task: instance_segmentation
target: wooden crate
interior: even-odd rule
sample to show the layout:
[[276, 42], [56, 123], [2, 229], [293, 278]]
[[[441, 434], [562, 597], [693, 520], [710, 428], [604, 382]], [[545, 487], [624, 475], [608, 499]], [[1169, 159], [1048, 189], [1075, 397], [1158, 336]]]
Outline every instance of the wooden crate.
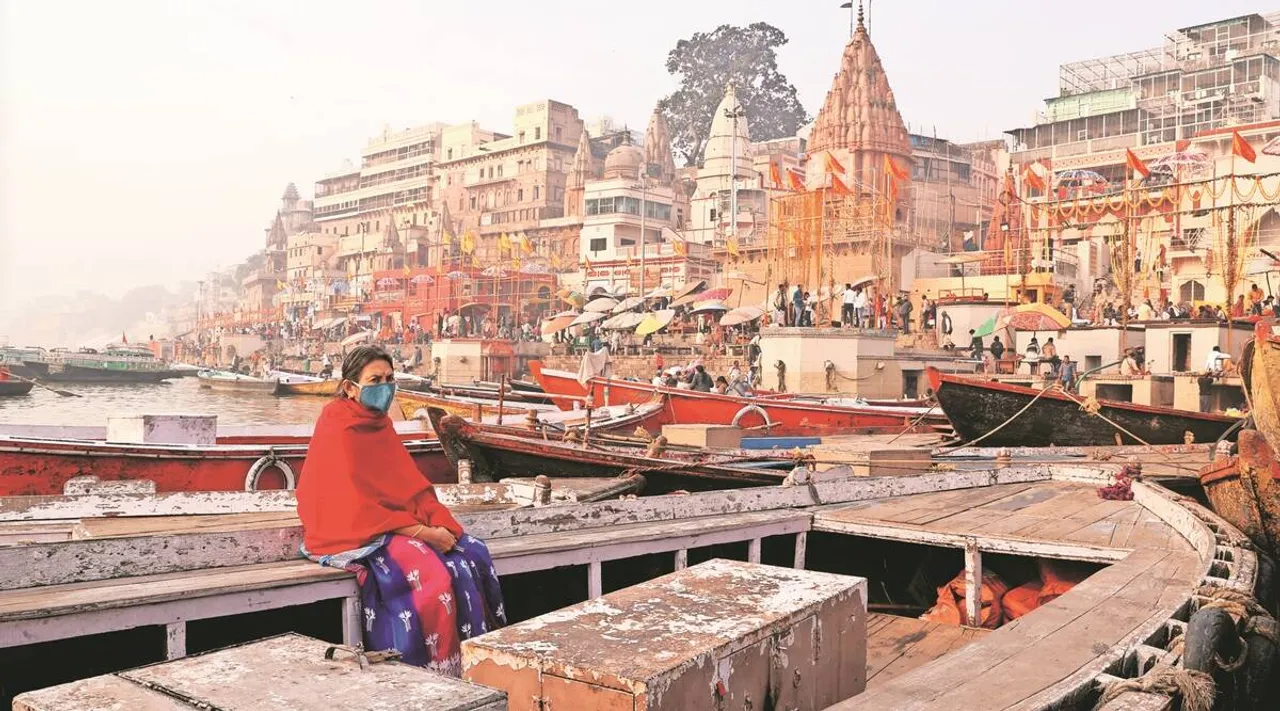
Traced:
[[507, 691], [510, 711], [580, 710], [619, 711], [745, 710], [770, 708], [817, 711], [863, 691], [866, 679], [866, 579], [723, 560], [715, 560], [469, 640], [463, 643], [464, 678]]
[[506, 707], [503, 693], [396, 662], [373, 663], [363, 670], [350, 654], [339, 653], [335, 660], [324, 659], [327, 643], [296, 634], [286, 634], [261, 641], [22, 694], [14, 700], [13, 711], [185, 711], [214, 708], [224, 711], [328, 711], [335, 708], [347, 711], [503, 711]]

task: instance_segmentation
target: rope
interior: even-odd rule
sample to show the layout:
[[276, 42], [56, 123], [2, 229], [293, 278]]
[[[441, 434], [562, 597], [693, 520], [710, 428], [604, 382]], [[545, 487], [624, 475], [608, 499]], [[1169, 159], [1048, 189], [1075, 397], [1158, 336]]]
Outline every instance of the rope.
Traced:
[[1094, 707], [1095, 711], [1102, 709], [1109, 703], [1128, 692], [1150, 693], [1181, 699], [1181, 710], [1186, 711], [1211, 711], [1216, 694], [1216, 686], [1212, 676], [1206, 673], [1163, 665], [1158, 665], [1142, 677], [1115, 682], [1106, 687], [1099, 700]]
[[1252, 633], [1263, 637], [1276, 646], [1280, 646], [1280, 639], [1277, 635], [1273, 617], [1252, 595], [1234, 589], [1210, 585], [1201, 585], [1195, 594], [1201, 597], [1209, 598], [1209, 601], [1201, 604], [1199, 609], [1212, 608], [1221, 608], [1238, 620], [1238, 625], [1241, 635]]
[[1057, 383], [1052, 383], [1040, 391], [1030, 402], [1013, 415], [989, 432], [974, 439], [966, 443], [959, 445], [953, 448], [962, 448], [971, 446], [989, 437], [999, 431], [1027, 411], [1038, 399], [1051, 390], [1057, 387]]

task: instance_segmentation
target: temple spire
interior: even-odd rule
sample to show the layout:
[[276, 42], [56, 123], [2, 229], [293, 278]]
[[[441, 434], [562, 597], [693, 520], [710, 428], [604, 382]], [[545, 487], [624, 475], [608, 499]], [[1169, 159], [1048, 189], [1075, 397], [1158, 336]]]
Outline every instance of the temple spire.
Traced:
[[646, 131], [644, 145], [646, 171], [656, 171], [656, 177], [665, 182], [669, 182], [674, 179], [675, 168], [671, 145], [668, 124], [660, 109], [655, 108]]
[[586, 182], [594, 176], [594, 162], [589, 135], [584, 126], [580, 134], [578, 146], [571, 169], [566, 180], [566, 213], [571, 216], [581, 216], [583, 211]]

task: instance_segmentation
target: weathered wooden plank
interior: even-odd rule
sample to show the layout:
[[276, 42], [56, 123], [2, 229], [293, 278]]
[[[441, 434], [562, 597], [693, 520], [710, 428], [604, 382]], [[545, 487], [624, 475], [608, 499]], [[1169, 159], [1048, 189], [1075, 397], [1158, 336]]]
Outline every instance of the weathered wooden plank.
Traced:
[[964, 571], [966, 588], [965, 595], [965, 608], [966, 618], [973, 626], [980, 626], [981, 614], [981, 591], [983, 579], [982, 554], [976, 539], [971, 537], [966, 540], [964, 548]]
[[294, 511], [297, 507], [294, 491], [262, 491], [252, 492], [210, 491], [206, 492], [166, 492], [147, 494], [92, 494], [77, 496], [30, 496], [0, 497], [0, 522], [92, 518], [108, 516], [171, 516]]
[[13, 711], [191, 711], [192, 707], [174, 698], [112, 675], [105, 675], [18, 695], [13, 702]]
[[[1124, 559], [1127, 551], [1056, 540], [1042, 540], [972, 535], [978, 542], [979, 548], [985, 552], [1107, 563]], [[876, 522], [831, 521], [819, 516], [815, 516], [812, 530], [871, 538], [962, 549], [966, 540], [971, 534], [932, 531], [916, 527], [892, 526]]]

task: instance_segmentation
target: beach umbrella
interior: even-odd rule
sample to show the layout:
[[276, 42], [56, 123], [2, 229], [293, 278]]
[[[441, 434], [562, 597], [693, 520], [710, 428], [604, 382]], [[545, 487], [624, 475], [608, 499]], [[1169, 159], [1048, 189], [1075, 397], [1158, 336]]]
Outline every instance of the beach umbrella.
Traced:
[[506, 270], [499, 266], [493, 265], [495, 266], [490, 266], [482, 270], [481, 274], [486, 277], [496, 277], [501, 278], [506, 276]]
[[418, 284], [434, 284], [435, 280], [432, 276], [423, 274], [412, 277], [409, 283]]
[[700, 292], [706, 288], [706, 280], [699, 280], [687, 285], [675, 293], [675, 301], [679, 301]]
[[729, 298], [734, 291], [734, 287], [718, 287], [705, 290], [697, 294], [697, 301], [709, 301], [714, 300], [723, 301]]
[[584, 311], [594, 311], [604, 313], [610, 313], [618, 303], [615, 299], [608, 297], [597, 297], [585, 305]]
[[372, 341], [375, 335], [372, 329], [351, 335], [345, 338], [341, 342], [341, 347], [346, 348], [355, 345]]
[[672, 296], [672, 291], [669, 287], [661, 286], [650, 291], [646, 296], [646, 298], [653, 299], [660, 298], [664, 298]]
[[606, 318], [607, 314], [600, 312], [585, 312], [576, 316], [570, 325], [575, 326], [589, 324]]
[[701, 301], [695, 302], [691, 311], [692, 314], [705, 313], [716, 311], [727, 311], [731, 309], [722, 302], [713, 300], [711, 301]]
[[559, 315], [547, 320], [543, 321], [541, 325], [541, 334], [545, 336], [554, 334], [564, 330], [572, 325], [578, 314], [573, 313]]
[[636, 297], [629, 297], [616, 304], [612, 310], [612, 313], [616, 314], [631, 310], [642, 305], [644, 301], [643, 297], [638, 296]]
[[1071, 324], [1069, 317], [1051, 306], [1041, 303], [1032, 303], [1020, 305], [1005, 312], [998, 322], [997, 328], [1011, 328], [1015, 330], [1030, 331], [1059, 331], [1068, 329]]
[[557, 294], [561, 300], [575, 307], [581, 308], [586, 301], [584, 296], [579, 292], [567, 289], [561, 289]]
[[398, 281], [393, 278], [382, 278], [377, 280], [376, 285], [381, 288], [386, 288], [391, 287], [397, 285]]
[[550, 274], [550, 270], [547, 265], [539, 263], [529, 263], [521, 266], [519, 273], [533, 275]]
[[636, 334], [643, 336], [659, 331], [667, 326], [674, 318], [676, 313], [674, 309], [666, 309], [646, 314], [644, 319], [636, 328]]
[[733, 309], [725, 314], [719, 321], [719, 325], [724, 326], [736, 326], [752, 322], [760, 318], [764, 312], [762, 308], [755, 306], [746, 306]]
[[994, 333], [998, 327], [998, 316], [994, 315], [976, 328], [974, 335], [977, 337], [985, 337]]
[[879, 275], [869, 275], [860, 278], [849, 283], [851, 287], [856, 288], [862, 286], [881, 280], [883, 277]]
[[468, 275], [464, 272], [456, 270], [455, 271], [451, 271], [446, 274], [445, 277], [451, 280], [467, 279]]
[[1152, 172], [1159, 172], [1174, 175], [1181, 174], [1190, 177], [1199, 176], [1212, 170], [1212, 161], [1206, 153], [1194, 150], [1186, 150], [1172, 153], [1153, 160], [1148, 165]]
[[645, 319], [647, 315], [643, 313], [633, 312], [625, 312], [612, 317], [600, 324], [600, 328], [607, 330], [630, 330], [635, 328]]

